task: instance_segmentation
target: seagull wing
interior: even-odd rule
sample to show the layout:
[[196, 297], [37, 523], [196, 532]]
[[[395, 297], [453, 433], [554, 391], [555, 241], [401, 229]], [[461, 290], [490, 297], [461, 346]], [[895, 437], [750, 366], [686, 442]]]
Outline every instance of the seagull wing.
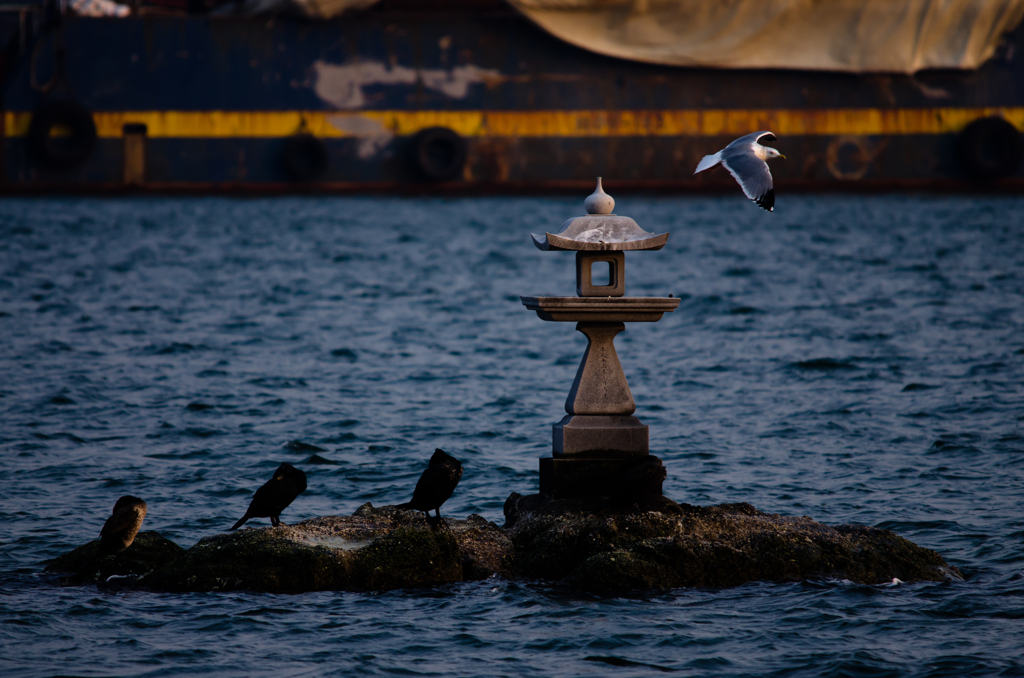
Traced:
[[696, 174], [712, 167], [720, 162], [722, 154], [721, 150], [720, 152], [713, 154], [704, 156], [693, 173]]
[[732, 143], [726, 150], [731, 150], [728, 154], [724, 153], [721, 162], [737, 181], [747, 197], [759, 206], [768, 211], [773, 211], [774, 199], [773, 180], [767, 164], [754, 154], [752, 144], [748, 144], [746, 148], [738, 147], [734, 148]]
[[761, 131], [745, 135], [736, 139], [726, 146], [722, 152], [723, 159], [729, 155], [738, 152], [749, 152], [752, 147], [762, 139], [769, 141], [775, 140], [774, 134], [769, 131]]

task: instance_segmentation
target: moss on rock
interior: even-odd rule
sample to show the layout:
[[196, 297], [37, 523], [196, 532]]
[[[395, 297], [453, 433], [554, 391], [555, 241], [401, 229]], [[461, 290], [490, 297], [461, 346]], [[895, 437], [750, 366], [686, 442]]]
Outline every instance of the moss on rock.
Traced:
[[100, 539], [93, 540], [48, 562], [46, 572], [73, 573], [62, 581], [67, 584], [98, 583], [105, 583], [112, 577], [137, 578], [174, 560], [185, 551], [181, 547], [154, 531], [139, 532], [130, 546], [119, 554], [99, 557]]
[[147, 588], [172, 592], [195, 591], [218, 591], [244, 589], [278, 592], [302, 592], [327, 588], [346, 568], [344, 553], [336, 553], [327, 548], [296, 543], [283, 533], [290, 528], [272, 528], [252, 529], [204, 538], [178, 558], [144, 577], [139, 583]]
[[505, 574], [510, 572], [512, 544], [506, 533], [495, 524], [476, 514], [472, 514], [464, 521], [457, 521], [453, 528], [462, 556], [463, 579], [469, 581], [486, 579], [491, 576]]
[[169, 591], [217, 591], [241, 589], [274, 592], [298, 592], [318, 590], [381, 590], [431, 586], [490, 575], [500, 563], [509, 542], [497, 526], [477, 516], [435, 530], [418, 512], [364, 504], [351, 517], [319, 517], [291, 526], [252, 528], [205, 538], [174, 561], [146, 576], [139, 584], [151, 589]]
[[506, 503], [506, 525], [503, 529], [477, 515], [432, 527], [419, 512], [363, 504], [351, 517], [318, 517], [292, 526], [253, 528], [207, 537], [186, 551], [152, 531], [139, 534], [131, 548], [119, 555], [96, 560], [98, 541], [93, 541], [51, 562], [47, 570], [77, 572], [78, 581], [104, 582], [113, 575], [139, 577], [137, 585], [160, 591], [218, 591], [242, 589], [271, 592], [301, 592], [319, 590], [380, 590], [431, 586], [498, 575], [553, 580], [591, 591], [650, 590], [684, 587], [729, 587], [752, 581], [787, 581], [831, 577], [869, 584], [960, 578], [960, 573], [935, 553], [885, 530], [853, 525], [830, 527], [806, 518], [786, 517], [764, 513], [745, 503], [706, 507], [655, 501], [624, 508], [602, 500], [553, 500], [537, 495], [522, 497], [514, 493]]
[[868, 584], [880, 584], [897, 578], [903, 581], [938, 581], [962, 575], [935, 553], [887, 531], [859, 526], [829, 527], [805, 517], [795, 518], [763, 513], [746, 503], [706, 507], [678, 505], [678, 510], [620, 513], [608, 510], [602, 501], [552, 500], [536, 495], [521, 498], [514, 494], [506, 504], [507, 528], [515, 553], [513, 570], [524, 576], [561, 581], [579, 588], [596, 591], [734, 586], [751, 581], [795, 581], [820, 577], [835, 577]]
[[359, 590], [387, 590], [399, 588], [432, 586], [462, 580], [462, 560], [458, 543], [450, 531], [438, 530], [416, 526], [402, 526], [353, 553], [358, 554], [350, 584]]

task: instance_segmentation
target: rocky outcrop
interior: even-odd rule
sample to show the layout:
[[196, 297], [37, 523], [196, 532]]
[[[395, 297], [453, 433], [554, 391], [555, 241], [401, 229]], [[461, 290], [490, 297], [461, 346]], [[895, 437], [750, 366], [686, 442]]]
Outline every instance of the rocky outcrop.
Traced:
[[449, 520], [449, 528], [432, 529], [419, 512], [365, 504], [350, 517], [329, 516], [311, 519], [292, 526], [253, 528], [204, 538], [172, 563], [165, 564], [139, 581], [141, 586], [162, 591], [217, 591], [241, 589], [271, 592], [300, 592], [318, 590], [383, 590], [428, 586], [484, 578], [498, 571], [510, 543], [499, 527], [474, 514], [464, 521]]
[[125, 553], [94, 561], [98, 540], [51, 562], [49, 570], [77, 572], [80, 581], [107, 582], [112, 575], [139, 577], [135, 585], [158, 591], [219, 591], [240, 589], [271, 592], [300, 592], [318, 590], [380, 590], [431, 586], [498, 575], [549, 580], [592, 591], [645, 590], [684, 587], [728, 587], [751, 581], [791, 581], [828, 577], [870, 584], [960, 578], [960, 572], [934, 553], [888, 531], [853, 525], [830, 527], [809, 519], [766, 514], [745, 503], [705, 507], [678, 504], [660, 495], [600, 500], [552, 500], [539, 495], [523, 496], [513, 493], [505, 504], [506, 525], [502, 528], [474, 514], [435, 530], [418, 512], [364, 504], [351, 517], [319, 517], [290, 526], [251, 528], [204, 538], [186, 552], [153, 532], [142, 533]]
[[554, 580], [579, 588], [596, 591], [736, 586], [751, 581], [796, 581], [814, 578], [834, 578], [869, 584], [903, 581], [939, 581], [962, 576], [935, 552], [918, 546], [889, 531], [855, 525], [827, 526], [805, 517], [797, 518], [764, 513], [745, 503], [702, 507], [648, 498], [649, 510], [620, 512], [601, 500], [551, 500], [539, 495], [521, 496], [513, 494], [505, 504], [506, 530], [513, 544], [515, 575]]
[[62, 581], [67, 584], [93, 583], [98, 584], [132, 584], [141, 576], [177, 559], [185, 551], [180, 546], [153, 531], [139, 532], [130, 546], [119, 554], [99, 557], [101, 540], [96, 539], [48, 562], [46, 572], [71, 573]]

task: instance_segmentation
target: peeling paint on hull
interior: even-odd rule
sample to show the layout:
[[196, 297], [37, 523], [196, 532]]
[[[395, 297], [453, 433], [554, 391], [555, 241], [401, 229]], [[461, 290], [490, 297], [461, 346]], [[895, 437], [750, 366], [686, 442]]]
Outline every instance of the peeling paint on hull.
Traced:
[[316, 94], [326, 103], [342, 110], [354, 110], [368, 107], [369, 101], [365, 90], [372, 87], [401, 85], [412, 86], [419, 85], [427, 89], [442, 93], [452, 99], [466, 99], [471, 85], [500, 80], [501, 74], [495, 69], [482, 69], [474, 65], [457, 66], [448, 70], [436, 69], [411, 68], [399, 65], [389, 65], [379, 62], [359, 62], [343, 65], [330, 64], [322, 61], [318, 61], [312, 65], [317, 78], [314, 87]]

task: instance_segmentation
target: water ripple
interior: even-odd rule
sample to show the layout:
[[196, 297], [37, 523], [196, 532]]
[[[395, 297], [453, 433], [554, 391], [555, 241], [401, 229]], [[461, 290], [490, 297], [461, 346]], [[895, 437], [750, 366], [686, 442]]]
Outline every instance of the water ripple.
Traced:
[[304, 467], [310, 487], [285, 518], [351, 513], [359, 504], [404, 502], [434, 446], [465, 460], [466, 476], [445, 511], [498, 521], [508, 491], [531, 492], [587, 340], [569, 325], [543, 322], [522, 308], [517, 295], [574, 293], [572, 257], [534, 250], [527, 234], [553, 229], [581, 208], [575, 199], [10, 199], [0, 205], [0, 444], [8, 469], [0, 528], [0, 638], [17, 675], [475, 675], [910, 676], [1024, 675], [1024, 520], [1024, 347], [1024, 199], [792, 196], [769, 218], [733, 196], [712, 199], [621, 196], [618, 211], [673, 234], [665, 250], [628, 254], [629, 293], [678, 296], [681, 307], [658, 323], [631, 325], [616, 341], [641, 416], [668, 470], [667, 495], [694, 504], [748, 501], [762, 510], [884, 527], [941, 552], [966, 573], [966, 582], [869, 587], [832, 580], [601, 598], [544, 583], [492, 580], [385, 594], [315, 593], [296, 596], [159, 594], [59, 587], [40, 573], [40, 563], [96, 535], [117, 496], [130, 492], [147, 498], [147, 525], [186, 546], [232, 524], [253, 492], [283, 460]]

